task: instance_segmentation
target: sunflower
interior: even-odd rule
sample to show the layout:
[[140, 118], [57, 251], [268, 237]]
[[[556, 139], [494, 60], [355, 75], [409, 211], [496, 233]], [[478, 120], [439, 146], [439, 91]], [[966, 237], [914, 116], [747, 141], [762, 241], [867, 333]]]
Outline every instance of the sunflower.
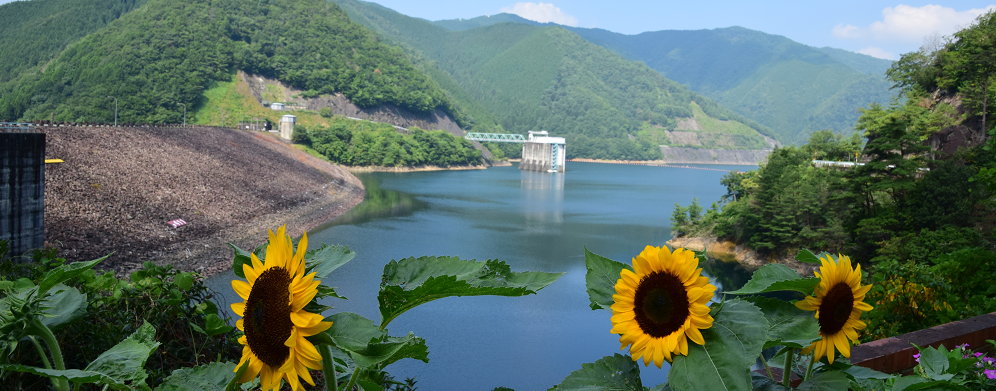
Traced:
[[707, 303], [712, 299], [716, 287], [708, 283], [708, 278], [701, 275], [701, 268], [697, 268], [698, 260], [691, 251], [681, 248], [677, 249], [672, 253], [666, 246], [661, 248], [647, 246], [633, 261], [634, 272], [624, 268], [615, 286], [616, 293], [613, 297], [612, 333], [620, 334], [621, 349], [625, 349], [627, 345], [632, 345], [630, 352], [635, 362], [641, 355], [646, 366], [652, 361], [660, 369], [665, 359], [672, 362], [672, 355], [688, 355], [688, 338], [700, 345], [704, 345], [704, 340], [700, 330], [710, 328], [713, 322]]
[[858, 338], [857, 330], [865, 329], [866, 324], [859, 320], [861, 313], [873, 310], [872, 306], [863, 302], [865, 295], [872, 285], [860, 285], [861, 273], [859, 264], [852, 270], [850, 259], [839, 254], [835, 264], [829, 255], [825, 259], [821, 258], [822, 265], [819, 272], [814, 272], [821, 280], [814, 292], [815, 296], [807, 296], [804, 300], [796, 301], [795, 306], [803, 310], [814, 311], [820, 327], [821, 340], [815, 342], [805, 350], [815, 350], [814, 360], [818, 360], [826, 355], [830, 363], [834, 361], [835, 349], [846, 357], [850, 357], [850, 345], [848, 340], [857, 342]]
[[269, 230], [269, 244], [266, 250], [265, 265], [252, 253], [251, 264], [243, 264], [243, 272], [248, 281], [232, 280], [233, 289], [246, 301], [230, 305], [233, 311], [243, 317], [237, 321], [237, 328], [245, 333], [238, 341], [244, 346], [242, 357], [236, 369], [248, 361], [250, 366], [237, 381], [246, 382], [260, 376], [262, 389], [278, 389], [283, 378], [295, 390], [303, 389], [299, 377], [314, 386], [309, 369], [321, 369], [321, 357], [315, 346], [305, 338], [328, 329], [333, 323], [323, 321], [322, 315], [307, 312], [302, 309], [315, 297], [320, 281], [314, 280], [315, 273], [305, 275], [304, 254], [307, 248], [307, 234], [298, 243], [297, 254], [293, 250], [293, 246], [282, 225], [276, 235]]

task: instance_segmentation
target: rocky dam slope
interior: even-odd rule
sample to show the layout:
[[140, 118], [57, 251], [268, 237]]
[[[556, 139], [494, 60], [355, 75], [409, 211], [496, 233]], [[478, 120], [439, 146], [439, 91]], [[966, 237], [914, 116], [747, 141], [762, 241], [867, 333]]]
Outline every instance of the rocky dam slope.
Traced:
[[[172, 265], [187, 271], [197, 270], [209, 275], [230, 267], [232, 251], [226, 244], [230, 242], [248, 250], [267, 240], [267, 230], [286, 224], [290, 235], [295, 237], [343, 213], [361, 201], [364, 190], [359, 180], [345, 169], [303, 153], [272, 134], [211, 127], [39, 127], [46, 135], [46, 157], [62, 159], [65, 163], [45, 165], [45, 245], [59, 248], [61, 256], [71, 261], [89, 260], [113, 253], [100, 267], [123, 273], [136, 269], [145, 261]], [[183, 219], [187, 224], [175, 228], [166, 222]]]

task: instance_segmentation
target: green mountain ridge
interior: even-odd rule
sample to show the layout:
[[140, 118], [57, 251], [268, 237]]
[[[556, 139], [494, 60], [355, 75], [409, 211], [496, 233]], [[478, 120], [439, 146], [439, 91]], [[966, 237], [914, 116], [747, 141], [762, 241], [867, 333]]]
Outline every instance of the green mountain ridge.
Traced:
[[[356, 21], [380, 33], [386, 39], [406, 48], [406, 52], [451, 78], [466, 95], [491, 112], [505, 130], [515, 133], [524, 133], [529, 130], [546, 130], [558, 135], [571, 136], [572, 146], [567, 152], [573, 156], [596, 157], [603, 148], [616, 158], [645, 158], [658, 156], [657, 145], [669, 143], [666, 131], [677, 130], [679, 119], [692, 117], [692, 101], [697, 102], [707, 116], [746, 124], [734, 132], [742, 132], [738, 148], [766, 149], [767, 143], [760, 132], [769, 133], [768, 129], [720, 106], [710, 99], [693, 92], [644, 65], [626, 60], [560, 27], [539, 27], [513, 23], [500, 23], [463, 31], [450, 31], [425, 20], [405, 16], [374, 3], [350, 0], [336, 1]], [[701, 129], [724, 132], [731, 129]], [[454, 97], [459, 91], [448, 90]]]
[[[666, 30], [627, 35], [605, 30], [562, 26], [589, 41], [612, 51], [630, 60], [643, 62], [663, 75], [713, 99], [736, 112], [771, 128], [779, 140], [786, 143], [803, 143], [812, 131], [827, 129], [850, 132], [858, 116], [857, 108], [866, 107], [873, 102], [888, 103], [894, 95], [883, 75], [892, 62], [833, 48], [815, 48], [800, 44], [784, 37], [738, 27], [709, 30]], [[462, 31], [496, 23], [511, 22], [537, 26], [552, 26], [556, 24], [534, 22], [509, 13], [471, 19], [436, 21], [437, 25], [453, 31]]]
[[71, 44], [52, 59], [44, 69], [35, 68], [0, 86], [0, 119], [54, 119], [58, 121], [106, 121], [113, 117], [114, 101], [109, 96], [118, 97], [119, 122], [180, 122], [183, 108], [194, 111], [204, 102], [203, 92], [214, 83], [229, 81], [235, 69], [273, 77], [313, 95], [341, 92], [354, 103], [363, 107], [392, 103], [415, 112], [426, 112], [438, 107], [449, 113], [459, 112], [432, 79], [415, 68], [402, 51], [379, 41], [375, 34], [352, 22], [335, 4], [319, 0], [271, 0], [263, 2], [244, 0], [197, 0], [186, 2], [150, 0], [146, 4]]

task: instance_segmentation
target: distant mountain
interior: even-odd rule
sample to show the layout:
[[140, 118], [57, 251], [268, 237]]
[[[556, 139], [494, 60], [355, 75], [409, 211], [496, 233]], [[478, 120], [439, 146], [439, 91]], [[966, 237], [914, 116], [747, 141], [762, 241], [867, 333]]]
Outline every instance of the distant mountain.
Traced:
[[[310, 96], [341, 93], [361, 108], [391, 103], [420, 114], [440, 108], [449, 113], [458, 112], [437, 84], [414, 66], [401, 50], [379, 41], [375, 34], [355, 23], [335, 4], [320, 0], [191, 0], [185, 1], [149, 0], [146, 4], [70, 44], [47, 62], [46, 67], [32, 68], [0, 86], [0, 119], [48, 119], [54, 117], [56, 121], [108, 121], [114, 109], [112, 96], [117, 98], [120, 122], [156, 123], [180, 121], [184, 104], [191, 112], [204, 102], [203, 92], [214, 83], [230, 81], [237, 69], [278, 79]], [[57, 21], [72, 18], [50, 8], [39, 12], [38, 20], [55, 19], [54, 32], [64, 34]], [[49, 41], [43, 37], [26, 37], [24, 47], [42, 47]], [[0, 15], [6, 15], [20, 3], [0, 5]], [[22, 36], [33, 27], [24, 24], [15, 29]], [[28, 3], [58, 1], [62, 0], [35, 0]]]
[[[803, 143], [811, 132], [823, 129], [850, 131], [858, 116], [857, 109], [873, 102], [886, 103], [895, 95], [889, 89], [891, 84], [884, 79], [884, 73], [893, 62], [833, 48], [814, 48], [794, 42], [787, 38], [738, 27], [709, 30], [684, 31], [674, 30], [647, 32], [635, 35], [625, 35], [604, 30], [570, 27], [565, 27], [583, 38], [634, 61], [641, 61], [671, 79], [687, 85], [691, 89], [713, 98], [726, 107], [773, 129], [779, 140], [788, 143]], [[497, 23], [510, 22], [532, 25], [545, 25], [509, 13], [463, 20], [444, 20], [435, 23], [454, 32]]]
[[[454, 96], [464, 94], [492, 113], [505, 130], [516, 133], [532, 130], [546, 130], [556, 135], [571, 136], [572, 146], [567, 152], [575, 156], [594, 157], [602, 151], [615, 158], [648, 158], [647, 153], [658, 154], [657, 145], [680, 143], [668, 131], [683, 130], [702, 133], [697, 139], [698, 147], [767, 148], [769, 144], [760, 133], [770, 130], [719, 105], [713, 100], [693, 92], [642, 64], [630, 61], [582, 39], [578, 35], [559, 27], [540, 27], [517, 23], [501, 23], [460, 31], [451, 31], [424, 20], [409, 17], [373, 3], [353, 0], [336, 0], [352, 19], [380, 33], [387, 39], [404, 46], [411, 55], [438, 69], [441, 78], [452, 79], [455, 85], [439, 82]], [[503, 15], [501, 19], [516, 20]]]

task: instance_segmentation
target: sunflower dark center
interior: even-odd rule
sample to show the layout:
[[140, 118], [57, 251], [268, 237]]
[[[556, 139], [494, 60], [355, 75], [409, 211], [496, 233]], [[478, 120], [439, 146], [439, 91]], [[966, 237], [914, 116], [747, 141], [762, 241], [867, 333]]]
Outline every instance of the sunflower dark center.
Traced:
[[689, 315], [689, 302], [684, 286], [677, 276], [664, 272], [654, 272], [642, 278], [636, 290], [634, 300], [635, 319], [643, 332], [655, 338], [663, 338], [680, 329]]
[[854, 297], [852, 292], [850, 286], [845, 283], [838, 283], [831, 288], [829, 292], [825, 295], [819, 308], [820, 316], [818, 320], [820, 327], [821, 333], [825, 335], [831, 335], [840, 331], [844, 326], [849, 318], [853, 308], [854, 302]]
[[261, 361], [272, 367], [281, 367], [289, 355], [289, 348], [283, 344], [290, 335], [293, 327], [290, 317], [289, 291], [290, 277], [286, 269], [279, 267], [275, 267], [266, 270], [256, 279], [246, 303], [243, 323], [249, 348]]

